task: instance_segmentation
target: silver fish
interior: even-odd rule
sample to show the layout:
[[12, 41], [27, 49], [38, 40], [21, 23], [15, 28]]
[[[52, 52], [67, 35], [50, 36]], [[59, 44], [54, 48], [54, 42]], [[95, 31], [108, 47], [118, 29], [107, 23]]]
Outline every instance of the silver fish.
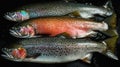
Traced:
[[19, 43], [14, 44], [13, 43], [11, 48], [8, 48], [6, 47], [1, 50], [5, 53], [1, 55], [3, 56], [3, 57], [9, 60], [19, 62], [27, 62], [44, 63], [62, 63], [74, 61], [80, 59], [89, 63], [90, 63], [90, 60], [92, 56], [92, 52], [99, 52], [103, 54], [106, 53], [107, 47], [107, 45], [106, 44], [102, 42], [98, 42], [92, 41], [88, 39], [72, 39], [56, 38], [33, 38], [29, 39], [24, 39], [17, 42]]
[[28, 19], [40, 17], [51, 16], [62, 16], [67, 15], [76, 17], [77, 16], [81, 17], [82, 18], [91, 18], [95, 16], [93, 15], [99, 15], [104, 17], [109, 16], [113, 14], [113, 10], [109, 8], [108, 3], [109, 5], [109, 2], [105, 3], [108, 4], [104, 6], [106, 7], [98, 7], [93, 5], [89, 5], [78, 3], [74, 3], [66, 2], [68, 3], [64, 2], [46, 2], [48, 3], [43, 3], [28, 5], [24, 5], [24, 6], [19, 8], [14, 11], [7, 12], [5, 15], [5, 18], [12, 21], [23, 21]]

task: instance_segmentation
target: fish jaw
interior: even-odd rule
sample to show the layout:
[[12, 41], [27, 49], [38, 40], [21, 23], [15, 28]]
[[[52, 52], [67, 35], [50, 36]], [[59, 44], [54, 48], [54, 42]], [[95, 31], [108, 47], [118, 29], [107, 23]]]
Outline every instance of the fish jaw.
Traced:
[[5, 18], [11, 21], [23, 21], [29, 19], [29, 15], [28, 12], [27, 12], [23, 10], [18, 10], [20, 11], [12, 12], [7, 12], [4, 16]]
[[10, 34], [16, 37], [23, 38], [27, 38], [32, 37], [36, 34], [35, 33], [33, 26], [29, 25], [26, 26], [18, 27], [19, 28], [13, 27], [10, 29]]

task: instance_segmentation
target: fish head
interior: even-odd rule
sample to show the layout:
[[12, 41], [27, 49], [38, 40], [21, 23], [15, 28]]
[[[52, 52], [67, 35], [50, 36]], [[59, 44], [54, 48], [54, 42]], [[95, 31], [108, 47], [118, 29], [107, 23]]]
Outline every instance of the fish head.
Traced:
[[29, 25], [20, 25], [19, 27], [19, 24], [14, 26], [10, 29], [10, 34], [16, 37], [21, 38], [26, 38], [33, 37], [35, 35], [35, 31], [33, 26], [28, 24]]
[[24, 10], [18, 10], [20, 11], [11, 12], [7, 12], [4, 16], [7, 20], [14, 21], [23, 21], [29, 19], [29, 15], [28, 12], [27, 12]]
[[5, 59], [17, 61], [20, 61], [26, 58], [27, 54], [26, 50], [24, 48], [20, 47], [18, 48], [2, 48], [3, 55], [2, 53], [1, 56], [5, 58]]

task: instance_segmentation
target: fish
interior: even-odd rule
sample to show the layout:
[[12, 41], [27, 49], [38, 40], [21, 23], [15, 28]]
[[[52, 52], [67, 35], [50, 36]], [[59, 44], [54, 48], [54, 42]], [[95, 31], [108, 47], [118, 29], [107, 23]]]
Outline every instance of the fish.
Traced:
[[99, 15], [104, 17], [111, 16], [113, 14], [113, 10], [110, 8], [108, 7], [110, 7], [109, 4], [111, 2], [107, 2], [104, 6], [98, 7], [93, 5], [85, 4], [78, 3], [64, 2], [58, 2], [54, 1], [56, 2], [49, 2], [34, 4], [24, 5], [13, 10], [5, 13], [4, 16], [7, 20], [14, 21], [18, 22], [26, 20], [33, 18], [41, 17], [52, 16], [66, 16], [75, 17], [79, 17], [88, 19], [89, 18], [93, 18], [95, 14], [96, 15]]
[[43, 17], [45, 18], [41, 17], [43, 18], [36, 18], [28, 20], [27, 20], [22, 23], [21, 22], [16, 24], [9, 29], [10, 30], [10, 34], [15, 37], [20, 38], [25, 38], [40, 37], [43, 35], [47, 35], [51, 37], [54, 37], [58, 35], [62, 35], [69, 38], [69, 37], [74, 39], [78, 38], [82, 38], [92, 36], [90, 35], [94, 35], [98, 32], [93, 31], [95, 30], [104, 31], [108, 30], [108, 26], [107, 23], [103, 22], [105, 21], [101, 22], [98, 22], [90, 20], [80, 18], [66, 17]]
[[24, 38], [22, 39], [18, 39], [17, 42], [12, 44], [8, 46], [5, 46], [1, 49], [3, 53], [0, 55], [6, 59], [11, 60], [9, 61], [21, 62], [25, 62], [42, 63], [64, 63], [71, 62], [77, 60], [82, 60], [87, 63], [90, 63], [90, 60], [92, 56], [92, 52], [101, 52], [99, 53], [105, 54], [107, 50], [107, 44], [106, 46], [105, 42], [99, 42], [93, 41], [89, 39], [74, 39], [68, 38], [68, 39], [53, 37], [47, 37], [43, 38], [32, 38], [28, 39]]

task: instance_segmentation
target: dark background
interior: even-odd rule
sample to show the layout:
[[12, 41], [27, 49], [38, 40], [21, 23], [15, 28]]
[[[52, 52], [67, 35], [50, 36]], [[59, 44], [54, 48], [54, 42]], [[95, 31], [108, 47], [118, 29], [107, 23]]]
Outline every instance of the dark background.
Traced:
[[[45, 64], [35, 63], [19, 62], [21, 63], [17, 62], [13, 62], [5, 59], [1, 57], [0, 58], [0, 65], [7, 66], [11, 66], [9, 67], [15, 66], [34, 67], [38, 66], [43, 67], [55, 67], [59, 66], [66, 67], [109, 67], [107, 66], [112, 67], [120, 67], [120, 61], [117, 61], [109, 58], [103, 55], [96, 52], [96, 53], [93, 54], [92, 64], [88, 64], [83, 62], [79, 60], [74, 61], [72, 62], [60, 64]], [[8, 45], [10, 44], [8, 43], [15, 42], [13, 41], [17, 39], [13, 37], [9, 34], [9, 31], [8, 31], [11, 26], [15, 24], [14, 23], [5, 19], [3, 16], [4, 14], [5, 13], [11, 10], [16, 8], [17, 7], [28, 4], [42, 2], [55, 1], [59, 1], [57, 0], [38, 0], [40, 1], [36, 0], [0, 0], [0, 50], [3, 46]], [[117, 14], [117, 29], [119, 35], [120, 33], [120, 1], [118, 0], [112, 0], [113, 5], [114, 9]], [[77, 2], [82, 3], [89, 2], [87, 3], [91, 2], [94, 5], [100, 6], [106, 3], [107, 0], [76, 0]], [[119, 41], [115, 44], [117, 45], [116, 54], [120, 60], [120, 39], [117, 40]]]

